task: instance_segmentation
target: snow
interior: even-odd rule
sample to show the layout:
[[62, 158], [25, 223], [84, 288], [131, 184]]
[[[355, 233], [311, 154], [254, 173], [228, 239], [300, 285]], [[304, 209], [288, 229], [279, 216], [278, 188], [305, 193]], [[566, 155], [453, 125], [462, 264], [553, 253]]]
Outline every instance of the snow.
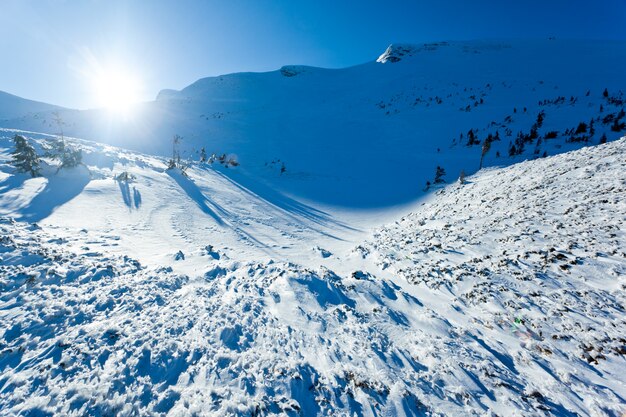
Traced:
[[[63, 128], [64, 134], [167, 157], [172, 149], [172, 137], [176, 134], [183, 137], [181, 148], [184, 157], [199, 160], [198, 151], [204, 146], [209, 154], [235, 153], [249, 174], [268, 182], [272, 188], [299, 198], [345, 208], [366, 210], [408, 204], [423, 196], [426, 181], [432, 181], [437, 165], [446, 169], [448, 182], [455, 180], [463, 169], [467, 175], [478, 170], [482, 143], [489, 134], [500, 134], [485, 159], [485, 166], [501, 166], [546, 154], [551, 155], [598, 143], [605, 132], [609, 141], [619, 139], [626, 131], [612, 132], [609, 125], [594, 119], [617, 113], [625, 106], [602, 97], [605, 87], [615, 99], [626, 90], [626, 44], [622, 42], [550, 40], [528, 41], [496, 41], [444, 42], [420, 45], [394, 44], [387, 51], [396, 55], [400, 49], [412, 51], [396, 63], [370, 62], [343, 69], [326, 69], [294, 65], [266, 73], [238, 73], [200, 79], [180, 91], [164, 90], [155, 101], [139, 105], [134, 113], [117, 117], [107, 110], [59, 110], [64, 125], [58, 127], [49, 111], [11, 118], [0, 115], [0, 127], [56, 134]], [[528, 133], [541, 110], [545, 111], [545, 123], [537, 130], [542, 140], [527, 145], [520, 156], [508, 157], [508, 149], [520, 131]], [[564, 131], [595, 120], [595, 133], [588, 142], [572, 143]], [[473, 128], [481, 144], [467, 147], [467, 132]], [[557, 138], [544, 140], [543, 135], [556, 130]], [[279, 176], [280, 162], [285, 164], [286, 172]]]
[[[47, 217], [5, 202], [10, 192], [1, 193], [3, 214], [39, 223], [2, 218], [0, 313], [2, 317], [0, 407], [10, 415], [166, 415], [488, 415], [618, 415], [624, 410], [624, 288], [626, 241], [621, 225], [626, 215], [626, 138], [612, 143], [498, 169], [488, 169], [468, 178], [465, 185], [452, 184], [440, 190], [399, 221], [383, 227], [357, 245], [359, 234], [346, 244], [317, 244], [336, 227], [327, 225], [334, 217], [266, 192], [258, 194], [231, 180], [234, 170], [193, 165], [187, 176], [166, 170], [163, 159], [99, 145], [82, 143], [92, 178], [77, 195], [63, 194], [64, 201]], [[36, 194], [50, 178], [21, 179], [21, 195]], [[124, 169], [137, 178], [125, 185], [112, 177]], [[67, 172], [63, 176], [81, 183], [82, 172]], [[12, 187], [14, 175], [6, 174], [2, 187]], [[270, 237], [279, 247], [268, 251]], [[331, 248], [328, 257], [319, 248]]]
[[[568, 41], [482, 42], [391, 45], [378, 61], [336, 71], [290, 64], [270, 73], [243, 73], [203, 79], [180, 91], [165, 90], [126, 120], [113, 120], [100, 111], [59, 110], [65, 125], [55, 126], [47, 110], [28, 111], [17, 116], [0, 113], [0, 201], [0, 415], [170, 415], [478, 416], [561, 415], [619, 416], [626, 412], [625, 341], [626, 235], [626, 139], [602, 119], [623, 109], [624, 43]], [[40, 153], [62, 126], [69, 144], [82, 150], [84, 165], [61, 170], [45, 157], [41, 178], [17, 173], [9, 163], [13, 134], [24, 134]], [[508, 157], [509, 144], [521, 129], [527, 134], [542, 110], [546, 120], [521, 154]], [[167, 169], [172, 134], [182, 134], [186, 169]], [[198, 148], [236, 156], [239, 167], [198, 162]], [[571, 141], [565, 131], [593, 119], [596, 133], [586, 141]], [[483, 140], [497, 131], [500, 135], [477, 172]], [[437, 165], [445, 168], [447, 184], [431, 185]], [[468, 129], [474, 128], [481, 145], [466, 146]], [[454, 182], [462, 168], [468, 174], [465, 185]], [[543, 138], [549, 131], [558, 131], [556, 139]], [[609, 143], [595, 146], [605, 132]]]
[[67, 110], [61, 107], [25, 99], [2, 91], [0, 91], [0, 119], [13, 119], [27, 115], [30, 117], [38, 117], [36, 113], [59, 111]]

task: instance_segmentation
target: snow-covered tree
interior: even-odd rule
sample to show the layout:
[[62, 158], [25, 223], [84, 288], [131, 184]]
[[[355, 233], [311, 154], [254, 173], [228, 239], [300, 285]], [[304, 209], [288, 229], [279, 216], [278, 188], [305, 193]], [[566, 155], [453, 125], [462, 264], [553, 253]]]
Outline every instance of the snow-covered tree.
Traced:
[[62, 154], [65, 152], [65, 147], [66, 147], [64, 139], [61, 137], [56, 138], [58, 139], [47, 141], [44, 145], [45, 152], [44, 157], [54, 159], [61, 159]]
[[62, 136], [49, 143], [46, 147], [45, 157], [60, 161], [59, 169], [76, 167], [82, 163], [82, 151], [67, 144]]
[[15, 135], [13, 139], [15, 144], [15, 149], [12, 153], [12, 158], [11, 162], [13, 166], [15, 166], [18, 172], [26, 173], [26, 172], [30, 173], [32, 177], [38, 176], [40, 172], [39, 165], [39, 158], [34, 148], [27, 140], [24, 136], [19, 135]]
[[82, 150], [65, 146], [65, 152], [61, 156], [61, 164], [59, 169], [64, 168], [70, 168], [75, 167], [82, 163]]

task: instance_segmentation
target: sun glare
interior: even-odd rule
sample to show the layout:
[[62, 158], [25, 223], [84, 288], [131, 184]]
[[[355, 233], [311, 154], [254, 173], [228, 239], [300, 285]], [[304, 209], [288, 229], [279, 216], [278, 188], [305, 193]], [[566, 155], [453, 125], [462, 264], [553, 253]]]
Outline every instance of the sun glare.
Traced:
[[102, 71], [95, 79], [95, 87], [99, 104], [116, 113], [128, 113], [134, 105], [138, 103], [140, 99], [139, 94], [139, 81], [132, 75], [116, 70]]

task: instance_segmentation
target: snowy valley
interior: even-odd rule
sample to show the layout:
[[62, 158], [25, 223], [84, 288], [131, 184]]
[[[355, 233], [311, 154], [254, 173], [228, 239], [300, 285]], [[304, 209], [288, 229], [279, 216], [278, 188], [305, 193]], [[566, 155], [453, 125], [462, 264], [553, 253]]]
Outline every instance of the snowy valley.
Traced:
[[[546, 40], [507, 42], [461, 42], [391, 46], [375, 62], [333, 70], [291, 65], [270, 73], [242, 73], [202, 79], [181, 91], [165, 90], [127, 119], [99, 110], [77, 111], [21, 100], [18, 117], [10, 95], [0, 99], [0, 415], [159, 415], [490, 416], [622, 416], [626, 411], [626, 231], [626, 123], [625, 104], [626, 43]], [[41, 156], [62, 130], [65, 142], [81, 152], [82, 164], [61, 170], [53, 159], [42, 157], [41, 176], [17, 173], [11, 163], [15, 135], [23, 135]], [[238, 161], [234, 165], [199, 161], [202, 150]], [[180, 135], [181, 165], [169, 170], [174, 135]]]

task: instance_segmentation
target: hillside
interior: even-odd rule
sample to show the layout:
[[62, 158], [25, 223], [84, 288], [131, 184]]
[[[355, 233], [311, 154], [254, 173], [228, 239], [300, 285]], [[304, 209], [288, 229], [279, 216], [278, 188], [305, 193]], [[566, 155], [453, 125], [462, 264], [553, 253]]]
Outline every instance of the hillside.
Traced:
[[[262, 179], [273, 188], [309, 201], [350, 208], [369, 209], [408, 203], [423, 195], [427, 181], [433, 182], [436, 166], [444, 167], [447, 181], [454, 181], [462, 170], [470, 174], [479, 168], [483, 143], [489, 139], [491, 146], [484, 159], [484, 166], [503, 166], [526, 159], [556, 154], [600, 142], [604, 134], [609, 142], [626, 133], [624, 102], [626, 63], [626, 42], [572, 41], [550, 39], [533, 41], [495, 41], [447, 42], [419, 45], [392, 45], [375, 61], [344, 69], [328, 69], [291, 65], [268, 73], [239, 73], [201, 79], [180, 91], [163, 90], [155, 101], [140, 105], [133, 114], [122, 117], [100, 110], [62, 112], [64, 133], [151, 154], [170, 155], [173, 134], [181, 135], [183, 156], [197, 160], [200, 148], [204, 147], [209, 154], [234, 154], [253, 177]], [[0, 126], [56, 134], [60, 129], [46, 112], [0, 121]]]
[[[85, 111], [64, 109], [0, 94], [0, 415], [249, 416], [273, 415], [370, 416], [622, 416], [626, 411], [626, 296], [626, 97], [626, 42], [549, 41], [486, 41], [391, 45], [370, 63], [334, 70], [292, 64], [268, 73], [239, 73], [201, 79], [180, 91], [162, 90], [157, 98], [124, 115], [97, 109]], [[10, 162], [16, 134], [24, 135], [41, 157], [41, 177], [18, 173]], [[62, 130], [66, 146], [81, 150], [82, 165], [60, 169], [60, 161], [44, 154]], [[181, 135], [182, 164], [168, 170], [175, 135]], [[215, 156], [201, 163], [200, 148]]]
[[50, 113], [56, 111], [67, 111], [64, 108], [40, 102], [29, 100], [1, 91], [0, 92], [0, 124], [11, 124], [10, 120], [22, 117], [33, 122], [45, 113], [45, 117], [50, 117]]
[[[51, 166], [42, 178], [29, 179], [0, 163], [0, 231], [0, 322], [11, 324], [0, 328], [0, 409], [11, 415], [377, 415], [501, 415], [618, 416], [624, 412], [626, 388], [623, 377], [626, 325], [624, 321], [626, 185], [626, 139], [498, 169], [487, 169], [467, 179], [467, 184], [442, 187], [400, 220], [368, 232], [382, 217], [371, 218], [357, 227], [360, 212], [323, 211], [250, 181], [244, 170], [193, 163], [186, 176], [166, 170], [163, 158], [81, 141], [87, 167], [55, 173]], [[11, 131], [0, 142], [2, 161], [7, 161]], [[135, 177], [128, 182], [113, 179], [124, 170]], [[31, 135], [38, 147], [47, 136]]]

